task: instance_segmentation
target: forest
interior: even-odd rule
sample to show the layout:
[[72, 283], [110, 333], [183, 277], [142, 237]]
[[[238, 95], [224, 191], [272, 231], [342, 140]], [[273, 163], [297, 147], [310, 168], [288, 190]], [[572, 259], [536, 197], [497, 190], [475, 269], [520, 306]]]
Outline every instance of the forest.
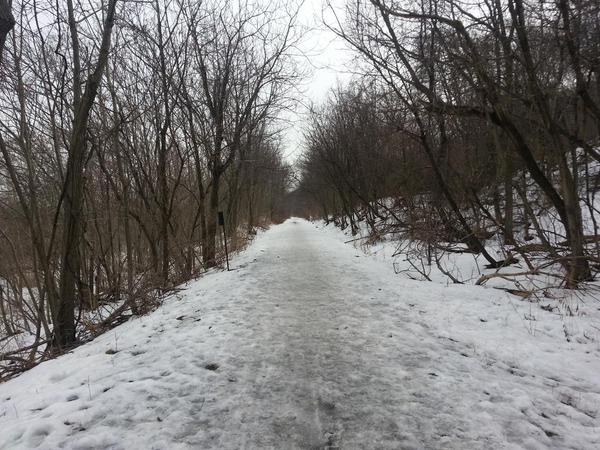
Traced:
[[160, 450], [185, 449], [599, 449], [600, 441], [600, 0], [0, 0], [0, 449]]
[[[9, 378], [137, 316], [151, 312], [181, 284], [223, 266], [227, 241], [233, 254], [247, 246], [256, 232], [293, 215], [335, 224], [363, 242], [393, 241], [418, 278], [431, 281], [433, 267], [450, 283], [483, 285], [496, 278], [513, 284], [503, 289], [527, 299], [551, 288], [589, 290], [600, 269], [600, 4], [593, 0], [528, 1], [524, 0], [451, 0], [322, 2], [323, 25], [353, 53], [350, 79], [333, 87], [321, 102], [309, 104], [297, 161], [285, 156], [286, 114], [300, 107], [308, 55], [302, 55], [302, 38], [311, 31], [299, 20], [302, 3], [203, 0], [99, 1], [0, 0], [0, 367], [0, 378]], [[465, 277], [451, 266], [452, 255], [473, 255], [478, 276]]]
[[306, 137], [306, 148], [300, 162], [301, 178], [297, 200], [313, 216], [332, 221], [356, 235], [362, 222], [367, 225], [372, 240], [391, 235], [411, 247], [405, 254], [430, 266], [434, 261], [453, 283], [463, 282], [438, 264], [450, 252], [469, 252], [483, 257], [487, 268], [502, 268], [521, 261], [527, 265], [518, 275], [550, 274], [550, 285], [574, 288], [594, 278], [600, 267], [600, 240], [598, 232], [600, 175], [600, 4], [591, 0], [532, 2], [520, 0], [385, 2], [385, 1], [354, 2], [332, 20], [329, 27], [355, 50], [364, 73], [347, 86], [336, 88], [326, 103], [313, 109]]
[[[136, 2], [112, 0], [107, 2], [2, 0], [0, 4], [0, 151], [0, 233], [2, 258], [0, 264], [0, 351], [16, 337], [29, 345], [9, 348], [2, 358], [20, 368], [44, 355], [60, 352], [128, 317], [152, 310], [162, 294], [224, 260], [223, 233], [227, 234], [232, 251], [244, 245], [253, 229], [282, 219], [282, 201], [289, 184], [290, 165], [283, 159], [276, 115], [289, 104], [291, 87], [298, 73], [290, 55], [297, 38], [295, 10], [285, 3], [256, 4], [213, 1], [168, 1]], [[224, 212], [225, 222], [223, 232], [217, 225], [217, 211]]]

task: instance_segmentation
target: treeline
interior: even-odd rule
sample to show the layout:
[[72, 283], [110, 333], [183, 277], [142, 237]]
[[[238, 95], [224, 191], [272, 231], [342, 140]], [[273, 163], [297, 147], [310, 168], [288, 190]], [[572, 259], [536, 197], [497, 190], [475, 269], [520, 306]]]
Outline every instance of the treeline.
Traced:
[[[518, 252], [532, 272], [539, 271], [528, 256], [531, 251], [541, 252], [563, 268], [566, 286], [573, 287], [592, 278], [600, 257], [598, 225], [600, 210], [593, 196], [599, 191], [600, 75], [600, 3], [587, 0], [559, 0], [548, 2], [517, 0], [495, 0], [474, 3], [455, 0], [382, 1], [374, 0], [348, 3], [345, 19], [338, 13], [332, 29], [358, 52], [365, 74], [348, 87], [334, 92], [326, 105], [312, 114], [312, 123], [306, 135], [307, 148], [302, 161], [300, 191], [310, 200], [309, 214], [332, 218], [356, 232], [359, 220], [366, 220], [376, 232], [374, 224], [384, 222], [394, 231], [441, 248], [446, 243], [463, 243], [467, 251], [483, 255], [491, 268], [513, 263]], [[489, 252], [485, 240], [493, 237], [506, 247], [503, 258]]]
[[272, 118], [286, 106], [296, 71], [291, 51], [297, 38], [296, 11], [283, 2], [234, 2], [182, 0], [75, 2], [0, 0], [0, 177], [0, 328], [3, 340], [23, 332], [34, 337], [26, 357], [21, 351], [19, 358], [29, 360], [48, 343], [51, 350], [68, 348], [76, 342], [78, 326], [86, 311], [108, 303], [121, 306], [106, 319], [109, 323], [125, 311], [138, 315], [151, 307], [155, 295], [221, 262], [221, 236], [216, 213], [223, 210], [229, 243], [239, 247], [253, 228], [278, 219], [289, 176]]

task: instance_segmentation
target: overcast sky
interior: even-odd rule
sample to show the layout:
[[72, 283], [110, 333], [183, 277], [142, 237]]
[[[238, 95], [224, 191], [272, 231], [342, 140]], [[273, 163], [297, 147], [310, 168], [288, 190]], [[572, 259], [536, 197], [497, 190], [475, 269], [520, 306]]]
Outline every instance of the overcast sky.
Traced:
[[[323, 8], [325, 8], [325, 0], [306, 0], [301, 9], [299, 20], [301, 24], [309, 30], [302, 39], [300, 51], [306, 56], [300, 57], [300, 64], [309, 74], [300, 87], [299, 101], [296, 106], [295, 111], [287, 114], [285, 119], [291, 121], [283, 134], [283, 140], [285, 156], [289, 162], [293, 162], [301, 152], [303, 130], [306, 128], [308, 108], [312, 104], [318, 105], [324, 102], [330, 89], [339, 84], [345, 84], [350, 78], [348, 71], [353, 54], [342, 40], [324, 26], [323, 21]], [[327, 11], [324, 11], [326, 22], [331, 20], [327, 16]]]

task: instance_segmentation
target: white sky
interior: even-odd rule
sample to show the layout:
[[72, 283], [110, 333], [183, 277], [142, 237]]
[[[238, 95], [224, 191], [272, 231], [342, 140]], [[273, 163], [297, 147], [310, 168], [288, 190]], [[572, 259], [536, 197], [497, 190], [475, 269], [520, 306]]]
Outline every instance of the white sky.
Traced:
[[327, 97], [329, 90], [339, 84], [345, 84], [350, 78], [349, 69], [353, 54], [347, 45], [323, 24], [323, 15], [328, 23], [332, 23], [331, 14], [327, 14], [325, 0], [305, 0], [300, 13], [299, 21], [308, 31], [302, 40], [300, 51], [306, 56], [300, 57], [300, 68], [309, 74], [299, 88], [299, 101], [296, 105], [296, 111], [285, 115], [285, 119], [291, 121], [283, 134], [284, 154], [288, 162], [294, 162], [302, 151], [303, 131], [306, 127], [308, 109], [311, 104], [318, 105], [324, 102]]

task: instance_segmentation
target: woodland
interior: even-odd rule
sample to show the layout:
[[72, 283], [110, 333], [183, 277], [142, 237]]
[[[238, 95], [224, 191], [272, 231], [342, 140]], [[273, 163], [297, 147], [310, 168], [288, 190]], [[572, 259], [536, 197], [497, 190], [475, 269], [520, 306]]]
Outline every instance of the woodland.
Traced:
[[493, 272], [480, 273], [475, 285], [497, 277], [516, 283], [510, 291], [527, 299], [533, 291], [518, 280], [536, 278], [537, 289], [589, 290], [600, 269], [600, 4], [595, 0], [419, 0], [324, 2], [325, 26], [354, 53], [351, 81], [337, 85], [321, 103], [310, 106], [301, 154], [294, 163], [284, 156], [285, 113], [298, 107], [304, 62], [299, 45], [306, 30], [298, 20], [301, 5], [289, 1], [131, 0], [0, 0], [0, 379], [9, 378], [130, 319], [152, 311], [182, 283], [224, 266], [226, 239], [233, 253], [245, 247], [258, 230], [294, 215], [332, 223], [371, 242], [392, 238], [425, 280], [434, 264], [451, 284], [467, 282], [443, 264], [449, 254], [472, 254]]

